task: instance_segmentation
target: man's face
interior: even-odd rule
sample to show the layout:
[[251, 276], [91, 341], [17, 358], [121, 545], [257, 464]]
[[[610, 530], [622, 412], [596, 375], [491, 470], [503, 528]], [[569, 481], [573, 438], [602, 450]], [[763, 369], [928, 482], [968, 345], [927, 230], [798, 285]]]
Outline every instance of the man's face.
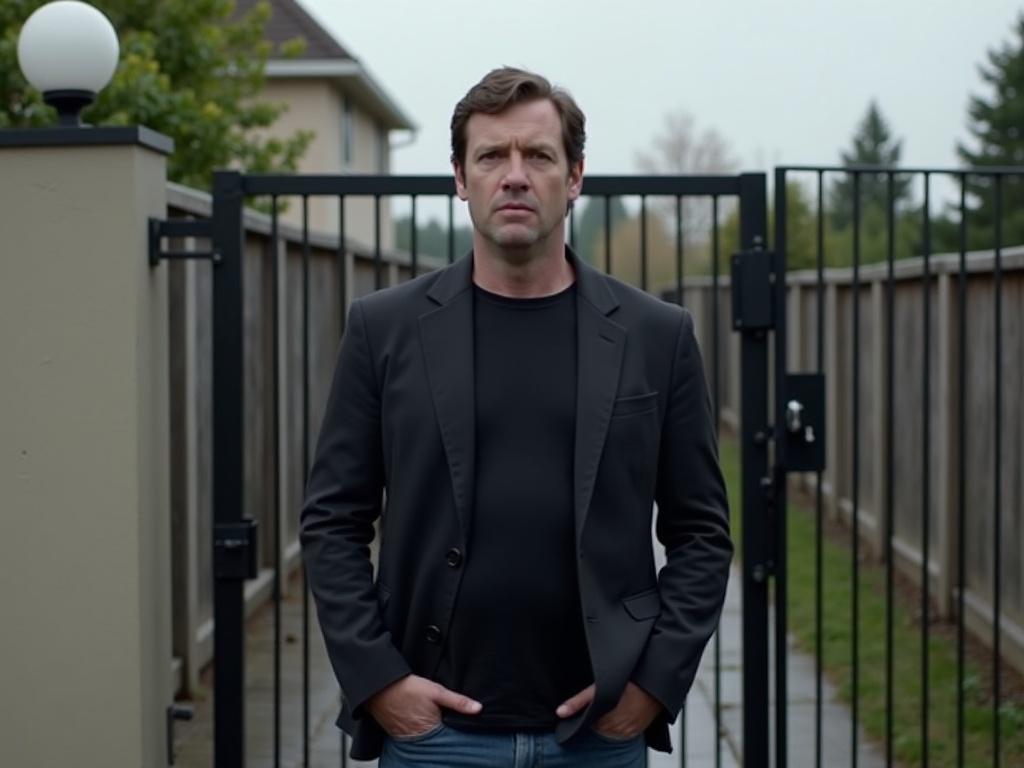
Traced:
[[466, 127], [466, 149], [464, 165], [454, 164], [457, 191], [460, 199], [467, 201], [474, 227], [480, 235], [505, 251], [520, 249], [532, 250], [534, 246], [561, 234], [568, 202], [579, 197], [582, 181], [583, 165], [582, 160], [570, 169], [563, 144], [560, 118], [554, 105], [547, 98], [515, 105], [496, 115], [476, 113], [469, 118]]

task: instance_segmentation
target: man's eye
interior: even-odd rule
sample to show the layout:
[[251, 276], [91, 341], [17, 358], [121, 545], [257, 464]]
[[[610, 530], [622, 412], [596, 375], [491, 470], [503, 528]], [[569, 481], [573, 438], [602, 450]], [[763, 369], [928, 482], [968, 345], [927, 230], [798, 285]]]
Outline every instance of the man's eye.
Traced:
[[488, 160], [492, 159], [496, 157], [497, 153], [493, 151], [489, 151], [481, 154], [478, 159], [483, 160]]

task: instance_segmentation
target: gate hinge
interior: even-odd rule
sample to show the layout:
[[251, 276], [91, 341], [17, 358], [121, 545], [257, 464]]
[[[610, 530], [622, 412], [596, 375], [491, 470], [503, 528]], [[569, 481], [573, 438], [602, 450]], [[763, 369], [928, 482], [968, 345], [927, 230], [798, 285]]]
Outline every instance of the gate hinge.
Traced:
[[775, 312], [775, 288], [774, 253], [759, 248], [734, 254], [732, 258], [731, 284], [732, 292], [733, 330], [742, 332], [774, 329], [776, 323]]
[[161, 251], [161, 238], [180, 238], [191, 237], [211, 240], [213, 228], [211, 219], [178, 219], [164, 220], [151, 217], [148, 222], [148, 254], [150, 266], [156, 266], [162, 260], [176, 260], [209, 259], [216, 265], [221, 261], [221, 253], [215, 249], [200, 251]]
[[258, 521], [251, 519], [245, 519], [236, 523], [219, 523], [214, 525], [214, 577], [223, 580], [242, 580], [253, 579], [258, 575], [257, 552], [257, 541]]

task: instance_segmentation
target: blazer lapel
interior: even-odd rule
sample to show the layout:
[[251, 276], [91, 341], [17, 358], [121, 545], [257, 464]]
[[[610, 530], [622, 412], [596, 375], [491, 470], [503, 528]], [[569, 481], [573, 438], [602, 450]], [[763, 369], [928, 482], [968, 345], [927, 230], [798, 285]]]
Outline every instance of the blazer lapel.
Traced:
[[574, 507], [577, 545], [580, 544], [617, 390], [624, 349], [625, 329], [607, 317], [618, 307], [618, 302], [603, 275], [579, 260], [567, 247], [567, 257], [575, 268], [577, 280], [577, 388], [574, 472]]
[[420, 334], [430, 388], [440, 431], [450, 470], [453, 493], [464, 541], [468, 540], [474, 489], [475, 419], [473, 307], [471, 285], [472, 263], [470, 254], [442, 271], [427, 296], [440, 306], [419, 317]]

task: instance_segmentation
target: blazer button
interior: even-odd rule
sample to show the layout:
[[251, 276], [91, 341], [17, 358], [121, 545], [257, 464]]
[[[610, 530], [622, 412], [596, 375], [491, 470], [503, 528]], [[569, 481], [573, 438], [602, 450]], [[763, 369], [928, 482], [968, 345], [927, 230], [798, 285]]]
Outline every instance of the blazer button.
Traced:
[[441, 629], [436, 625], [428, 625], [425, 636], [427, 641], [431, 643], [439, 643], [441, 639]]
[[453, 568], [459, 567], [463, 561], [463, 555], [459, 548], [452, 547], [446, 554], [446, 561], [449, 566]]

